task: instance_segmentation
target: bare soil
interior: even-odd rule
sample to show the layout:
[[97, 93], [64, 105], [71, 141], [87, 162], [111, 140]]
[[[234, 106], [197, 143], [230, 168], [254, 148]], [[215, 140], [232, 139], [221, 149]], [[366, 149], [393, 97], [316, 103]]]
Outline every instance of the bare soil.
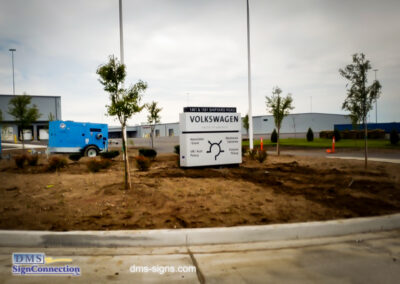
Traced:
[[269, 156], [263, 164], [245, 158], [243, 164], [238, 167], [182, 169], [177, 166], [175, 154], [165, 154], [157, 157], [148, 172], [138, 172], [132, 163], [131, 174], [134, 188], [128, 192], [123, 189], [123, 164], [120, 157], [113, 161], [112, 168], [91, 174], [86, 167], [87, 157], [77, 162], [69, 162], [68, 167], [55, 173], [46, 172], [46, 159], [42, 156], [38, 166], [17, 169], [13, 160], [0, 160], [0, 229], [53, 230], [57, 231], [72, 230], [101, 230], [214, 227], [281, 223], [285, 223], [380, 215], [400, 212], [400, 164], [370, 162], [368, 171], [364, 171], [362, 161], [331, 159], [313, 157]]

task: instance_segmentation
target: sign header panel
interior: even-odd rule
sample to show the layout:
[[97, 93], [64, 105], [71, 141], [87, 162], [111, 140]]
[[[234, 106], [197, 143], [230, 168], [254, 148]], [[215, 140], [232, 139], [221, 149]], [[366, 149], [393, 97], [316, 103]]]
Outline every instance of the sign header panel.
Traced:
[[184, 107], [184, 112], [226, 112], [232, 112], [236, 113], [236, 108], [234, 107]]
[[209, 132], [210, 131], [233, 131], [240, 132], [241, 128], [241, 117], [239, 113], [217, 113], [195, 112], [189, 112], [180, 114], [180, 129], [183, 134], [186, 132], [201, 131]]

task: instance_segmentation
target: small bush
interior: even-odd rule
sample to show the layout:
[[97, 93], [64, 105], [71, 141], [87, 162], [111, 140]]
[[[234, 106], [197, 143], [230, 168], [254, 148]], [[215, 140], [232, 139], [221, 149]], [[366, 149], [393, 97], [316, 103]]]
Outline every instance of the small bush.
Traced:
[[334, 132], [332, 131], [320, 131], [319, 133], [319, 137], [323, 139], [332, 139], [332, 138], [334, 134]]
[[36, 166], [38, 164], [39, 156], [36, 154], [31, 155], [27, 156], [27, 159], [28, 165], [32, 166]]
[[49, 158], [48, 163], [47, 170], [50, 171], [56, 171], [67, 166], [67, 159], [63, 157], [55, 156]]
[[177, 153], [175, 154], [180, 155], [180, 145], [175, 145], [174, 148], [174, 153]]
[[278, 135], [276, 129], [274, 129], [271, 135], [271, 142], [273, 143], [277, 143], [278, 139]]
[[248, 153], [249, 149], [249, 146], [242, 146], [242, 156], [244, 156]]
[[341, 134], [340, 133], [336, 128], [333, 133], [335, 138], [335, 142], [337, 142], [341, 140]]
[[260, 150], [260, 148], [257, 152], [256, 159], [258, 161], [261, 163], [262, 163], [266, 160], [267, 156], [267, 154], [266, 150]]
[[249, 157], [251, 160], [255, 160], [257, 155], [257, 149], [254, 148], [248, 151]]
[[15, 162], [17, 167], [20, 168], [24, 168], [27, 162], [27, 160], [28, 158], [26, 154], [21, 154], [23, 155], [18, 155], [14, 157]]
[[309, 128], [306, 136], [307, 137], [307, 141], [310, 142], [312, 142], [314, 138], [314, 134], [311, 128]]
[[147, 171], [150, 167], [151, 163], [150, 159], [142, 155], [140, 155], [136, 157], [135, 156], [136, 166], [140, 171]]
[[396, 129], [392, 129], [390, 133], [390, 141], [392, 145], [396, 145], [399, 141], [399, 135]]
[[73, 153], [75, 154], [71, 154], [69, 155], [69, 159], [76, 162], [77, 161], [79, 161], [82, 156], [82, 155], [78, 153]]
[[112, 159], [118, 156], [121, 153], [117, 150], [112, 151], [104, 152], [100, 153], [100, 155], [101, 157], [107, 159]]
[[90, 172], [99, 172], [100, 170], [109, 168], [112, 164], [112, 162], [108, 159], [102, 159], [100, 160], [92, 159], [87, 162], [87, 167]]
[[149, 159], [154, 160], [157, 155], [157, 153], [154, 149], [150, 149], [142, 148], [140, 149], [139, 150], [139, 155], [142, 156], [146, 157], [147, 158], [151, 158]]

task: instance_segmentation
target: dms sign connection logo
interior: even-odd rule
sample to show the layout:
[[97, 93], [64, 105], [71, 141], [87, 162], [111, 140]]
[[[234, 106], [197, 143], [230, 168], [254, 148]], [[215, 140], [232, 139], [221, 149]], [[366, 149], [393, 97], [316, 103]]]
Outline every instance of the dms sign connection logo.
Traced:
[[49, 264], [55, 263], [59, 263], [72, 262], [72, 259], [68, 258], [58, 258], [46, 257], [44, 253], [12, 253], [12, 275], [58, 275], [81, 276], [81, 270], [79, 266], [61, 265], [62, 266], [51, 265]]

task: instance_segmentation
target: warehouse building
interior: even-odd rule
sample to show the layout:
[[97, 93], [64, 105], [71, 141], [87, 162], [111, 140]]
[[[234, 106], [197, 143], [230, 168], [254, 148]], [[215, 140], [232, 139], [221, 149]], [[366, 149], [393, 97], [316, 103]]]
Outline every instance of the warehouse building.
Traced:
[[[302, 113], [298, 114], [290, 114], [283, 119], [281, 129], [281, 138], [287, 138], [291, 137], [296, 138], [300, 138], [305, 137], [309, 127], [312, 129], [315, 135], [324, 130], [333, 130], [335, 124], [346, 124], [351, 123], [350, 117], [347, 115], [320, 113]], [[255, 138], [264, 137], [269, 137], [275, 127], [274, 119], [272, 115], [263, 115], [261, 116], [253, 116], [253, 130]], [[179, 122], [173, 123], [157, 124], [155, 127], [155, 137], [170, 137], [179, 136]], [[150, 126], [145, 124], [132, 126], [127, 126], [127, 138], [148, 138], [150, 134], [151, 130]], [[109, 138], [121, 138], [121, 127], [117, 126], [109, 126]], [[247, 131], [242, 125], [242, 133], [244, 137], [247, 137]]]
[[[48, 128], [49, 120], [61, 120], [61, 96], [31, 96], [31, 105], [36, 105], [41, 115], [38, 121], [35, 122], [23, 131], [24, 135], [24, 140], [29, 141], [48, 141]], [[1, 139], [3, 141], [14, 141], [14, 137], [21, 141], [20, 133], [21, 133], [17, 123], [16, 124], [15, 118], [8, 113], [10, 100], [15, 96], [13, 95], [6, 95], [0, 94], [0, 109], [2, 113], [3, 119], [0, 123], [2, 132]]]

